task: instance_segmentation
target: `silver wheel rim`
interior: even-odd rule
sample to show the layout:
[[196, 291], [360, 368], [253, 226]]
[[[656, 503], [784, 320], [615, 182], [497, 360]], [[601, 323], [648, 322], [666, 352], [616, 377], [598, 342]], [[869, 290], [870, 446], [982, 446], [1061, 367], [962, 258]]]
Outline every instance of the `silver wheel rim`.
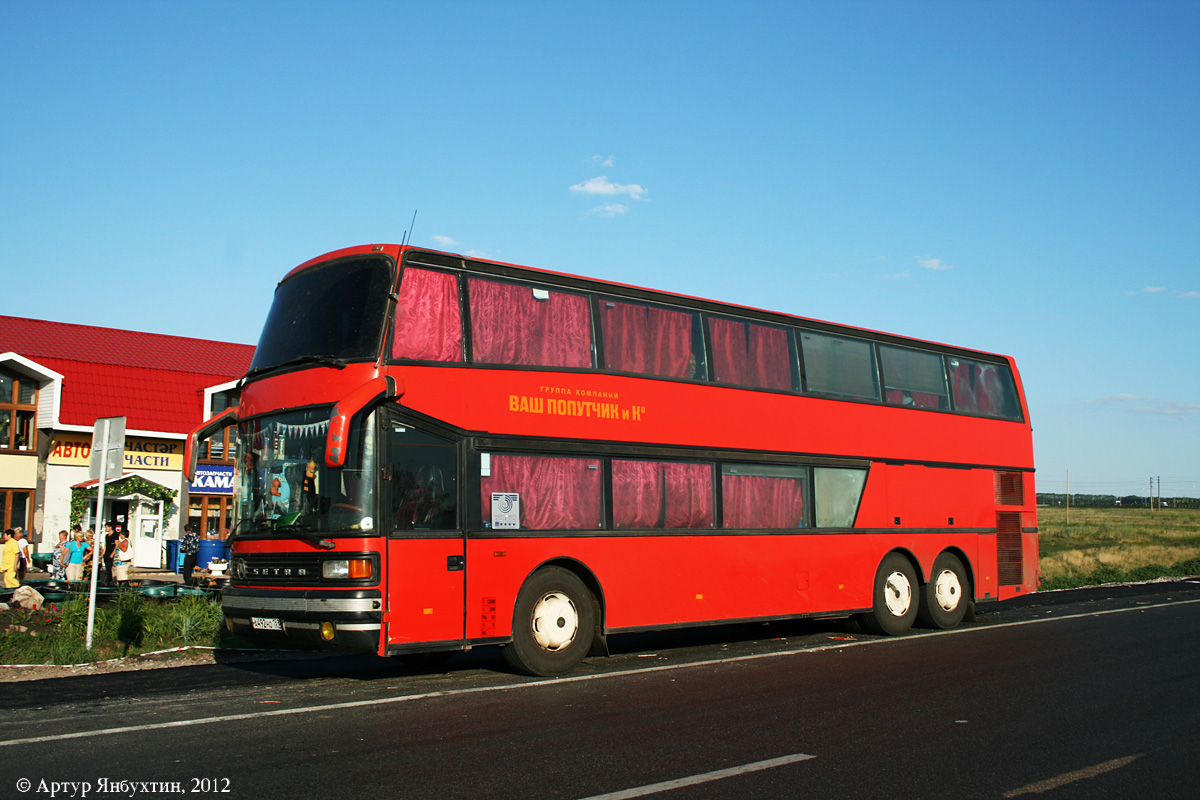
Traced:
[[934, 598], [937, 605], [945, 612], [953, 612], [957, 607], [961, 600], [962, 587], [958, 576], [953, 570], [945, 569], [936, 578], [934, 585]]
[[884, 602], [889, 613], [896, 617], [904, 617], [909, 611], [912, 601], [912, 587], [908, 577], [902, 571], [894, 571], [887, 576], [884, 587]]
[[579, 614], [574, 604], [566, 594], [559, 592], [549, 592], [534, 605], [531, 623], [533, 637], [538, 646], [547, 651], [554, 652], [567, 647], [575, 638], [579, 628]]

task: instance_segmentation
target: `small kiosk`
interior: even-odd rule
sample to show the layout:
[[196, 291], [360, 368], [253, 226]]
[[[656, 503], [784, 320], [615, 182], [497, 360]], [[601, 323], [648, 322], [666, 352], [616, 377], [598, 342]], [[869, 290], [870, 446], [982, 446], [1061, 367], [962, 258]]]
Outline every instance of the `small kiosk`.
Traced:
[[[128, 530], [133, 552], [133, 567], [144, 569], [162, 569], [164, 564], [164, 520], [167, 510], [165, 500], [153, 497], [145, 493], [146, 483], [161, 488], [163, 494], [175, 492], [155, 481], [133, 473], [124, 474], [105, 481], [105, 522], [117, 524]], [[83, 491], [88, 497], [83, 525], [88, 531], [95, 528], [95, 508], [98, 480], [89, 480], [71, 487], [73, 491]]]

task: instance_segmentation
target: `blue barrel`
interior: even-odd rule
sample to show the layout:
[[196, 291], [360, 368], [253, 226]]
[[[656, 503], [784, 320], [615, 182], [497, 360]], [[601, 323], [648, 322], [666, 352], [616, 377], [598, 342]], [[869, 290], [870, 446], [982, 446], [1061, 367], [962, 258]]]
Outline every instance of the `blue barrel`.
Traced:
[[180, 541], [176, 539], [174, 540], [166, 540], [167, 554], [167, 568], [178, 575], [182, 570], [182, 557], [179, 551]]
[[197, 567], [204, 569], [208, 568], [209, 562], [213, 559], [227, 560], [227, 550], [225, 541], [221, 540], [200, 540], [200, 547], [197, 562]]

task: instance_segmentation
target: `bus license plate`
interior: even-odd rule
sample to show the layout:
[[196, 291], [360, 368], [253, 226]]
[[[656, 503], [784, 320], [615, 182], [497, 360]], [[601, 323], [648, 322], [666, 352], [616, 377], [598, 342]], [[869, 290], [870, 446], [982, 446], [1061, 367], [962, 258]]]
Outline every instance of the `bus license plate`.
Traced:
[[282, 631], [282, 625], [280, 619], [274, 618], [251, 617], [252, 628], [260, 630], [271, 630]]

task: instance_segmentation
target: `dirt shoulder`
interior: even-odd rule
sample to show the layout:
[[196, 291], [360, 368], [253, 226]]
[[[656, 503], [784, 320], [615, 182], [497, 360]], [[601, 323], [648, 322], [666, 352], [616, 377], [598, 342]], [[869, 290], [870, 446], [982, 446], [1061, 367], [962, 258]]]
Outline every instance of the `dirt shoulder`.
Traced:
[[294, 661], [327, 658], [338, 654], [324, 651], [235, 650], [193, 647], [176, 650], [136, 655], [84, 664], [60, 666], [56, 665], [0, 665], [0, 683], [68, 677], [96, 675], [170, 668], [270, 661]]

